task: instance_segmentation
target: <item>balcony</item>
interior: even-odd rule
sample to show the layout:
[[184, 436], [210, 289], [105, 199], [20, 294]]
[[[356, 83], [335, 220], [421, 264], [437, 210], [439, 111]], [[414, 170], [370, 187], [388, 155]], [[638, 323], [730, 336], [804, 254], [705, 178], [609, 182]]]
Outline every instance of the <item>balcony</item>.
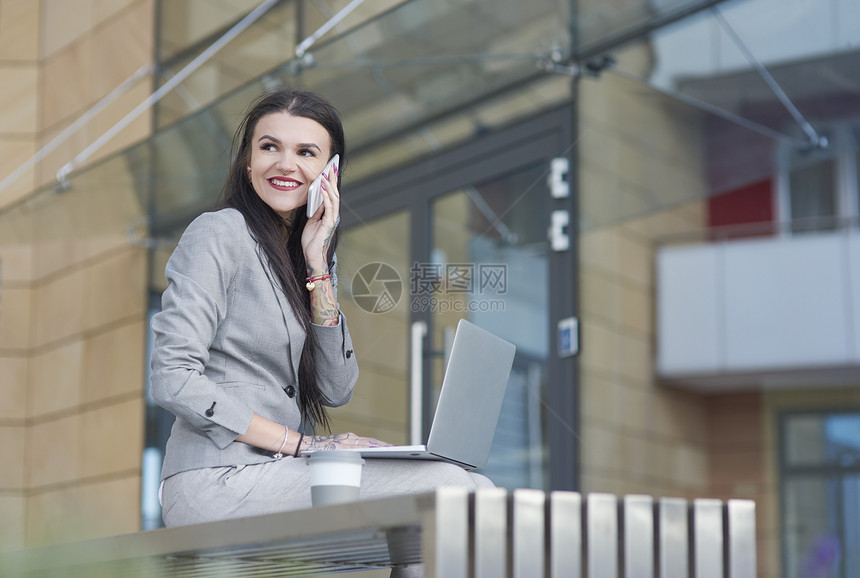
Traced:
[[784, 387], [828, 387], [860, 383], [860, 231], [855, 226], [838, 230], [690, 245], [660, 246], [656, 258], [657, 290], [657, 371], [661, 380], [705, 393]]

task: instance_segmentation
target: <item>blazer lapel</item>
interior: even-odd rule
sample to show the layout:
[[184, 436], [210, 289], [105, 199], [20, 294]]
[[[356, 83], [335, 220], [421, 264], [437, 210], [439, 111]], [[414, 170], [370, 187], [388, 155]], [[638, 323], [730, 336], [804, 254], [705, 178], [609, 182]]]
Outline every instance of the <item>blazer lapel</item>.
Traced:
[[267, 259], [257, 244], [256, 250], [257, 256], [274, 294], [280, 308], [282, 317], [287, 333], [287, 339], [290, 345], [290, 360], [292, 367], [292, 372], [298, 382], [298, 369], [305, 338], [305, 332], [295, 315], [284, 293], [279, 287], [272, 272]]

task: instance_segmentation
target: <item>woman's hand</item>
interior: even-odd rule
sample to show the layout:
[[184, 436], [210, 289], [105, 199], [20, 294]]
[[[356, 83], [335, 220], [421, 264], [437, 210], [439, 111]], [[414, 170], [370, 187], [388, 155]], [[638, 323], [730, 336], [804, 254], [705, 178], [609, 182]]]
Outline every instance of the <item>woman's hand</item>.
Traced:
[[323, 200], [322, 204], [313, 215], [309, 217], [303, 231], [301, 241], [308, 268], [308, 276], [324, 275], [328, 273], [328, 264], [326, 258], [331, 240], [339, 221], [340, 198], [337, 186], [337, 166], [335, 165], [330, 169], [329, 174], [323, 176], [321, 190]]
[[340, 433], [336, 434], [319, 436], [305, 436], [301, 445], [300, 451], [317, 451], [343, 449], [356, 449], [391, 446], [392, 444], [372, 438], [360, 436], [353, 433]]
[[339, 222], [339, 193], [337, 187], [337, 167], [335, 164], [322, 181], [321, 193], [323, 202], [314, 215], [309, 218], [304, 228], [301, 241], [306, 262], [313, 323], [324, 326], [338, 325], [340, 315], [331, 277], [329, 275], [327, 256], [332, 237]]

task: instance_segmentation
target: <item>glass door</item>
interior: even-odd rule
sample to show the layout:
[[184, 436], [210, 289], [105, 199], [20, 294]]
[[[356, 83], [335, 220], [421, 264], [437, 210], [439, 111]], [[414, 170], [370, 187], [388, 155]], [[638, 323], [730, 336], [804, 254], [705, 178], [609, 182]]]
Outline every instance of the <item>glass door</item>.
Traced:
[[[546, 164], [538, 163], [516, 172], [475, 185], [462, 187], [436, 197], [431, 204], [432, 234], [430, 272], [439, 277], [434, 290], [420, 286], [412, 287], [413, 311], [425, 309], [430, 317], [430, 342], [433, 352], [448, 352], [458, 320], [466, 319], [516, 344], [517, 351], [488, 465], [483, 472], [499, 486], [510, 488], [545, 488], [546, 453], [543, 399], [548, 376], [549, 338], [549, 244], [547, 238], [548, 195], [545, 184]], [[431, 366], [432, 398], [437, 399], [444, 372], [444, 356], [436, 355]]]
[[347, 317], [361, 371], [352, 402], [333, 411], [333, 431], [353, 431], [399, 444], [426, 442], [457, 322], [464, 318], [514, 343], [518, 347], [488, 465], [483, 472], [499, 486], [509, 488], [576, 489], [576, 407], [574, 358], [558, 354], [558, 321], [573, 316], [575, 289], [575, 237], [560, 248], [548, 239], [549, 225], [563, 212], [564, 222], [573, 222], [571, 198], [550, 194], [551, 167], [570, 150], [569, 111], [560, 110], [385, 174], [362, 183], [344, 183], [342, 201], [343, 236], [338, 251], [338, 300]]

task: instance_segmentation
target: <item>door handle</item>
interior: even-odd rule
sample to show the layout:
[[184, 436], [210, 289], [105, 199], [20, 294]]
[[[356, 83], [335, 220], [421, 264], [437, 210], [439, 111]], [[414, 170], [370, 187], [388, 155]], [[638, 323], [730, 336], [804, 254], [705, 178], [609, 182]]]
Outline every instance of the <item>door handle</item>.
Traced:
[[427, 331], [427, 323], [423, 321], [414, 321], [411, 326], [410, 401], [409, 445], [418, 445], [423, 443], [423, 373], [424, 341]]

